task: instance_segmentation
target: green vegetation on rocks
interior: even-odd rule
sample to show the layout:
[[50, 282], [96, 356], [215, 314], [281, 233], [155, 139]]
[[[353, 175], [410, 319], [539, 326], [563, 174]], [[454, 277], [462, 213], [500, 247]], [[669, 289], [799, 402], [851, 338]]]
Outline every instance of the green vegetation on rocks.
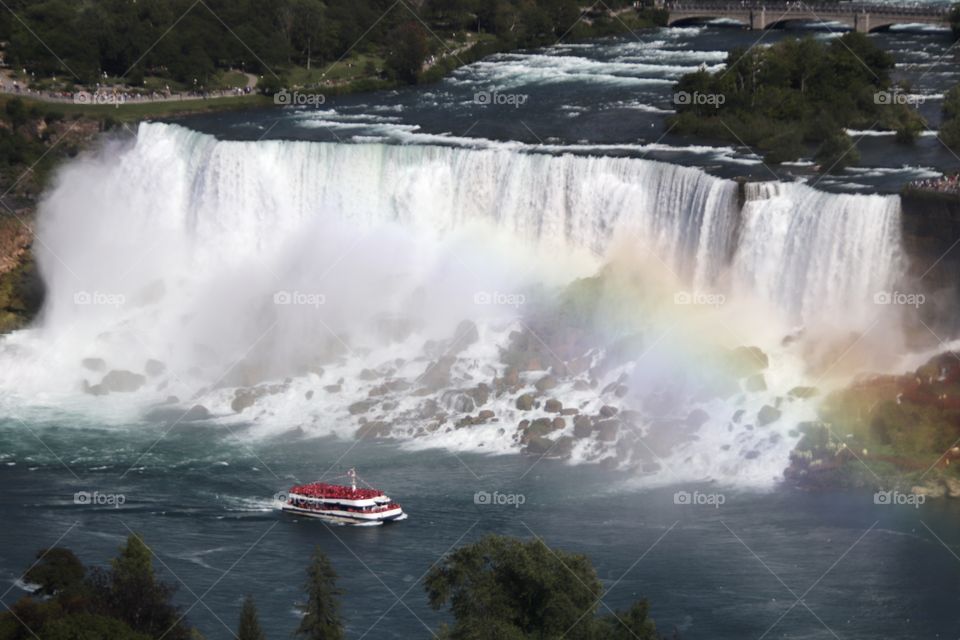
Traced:
[[894, 64], [893, 58], [862, 33], [849, 33], [826, 44], [812, 38], [786, 39], [770, 46], [732, 49], [728, 54], [726, 67], [712, 74], [704, 70], [684, 75], [675, 87], [677, 114], [670, 119], [669, 126], [677, 132], [748, 145], [760, 150], [768, 163], [775, 164], [798, 159], [812, 150], [822, 172], [837, 172], [858, 161], [859, 154], [845, 130], [878, 128], [896, 131], [898, 141], [912, 141], [925, 125], [916, 110], [898, 95], [890, 77]]

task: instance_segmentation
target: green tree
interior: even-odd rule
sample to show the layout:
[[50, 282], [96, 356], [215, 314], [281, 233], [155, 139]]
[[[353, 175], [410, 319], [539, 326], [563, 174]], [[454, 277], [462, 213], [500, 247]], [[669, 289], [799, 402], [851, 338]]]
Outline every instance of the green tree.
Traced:
[[248, 595], [244, 600], [241, 611], [237, 635], [238, 640], [265, 640], [265, 636], [259, 623], [257, 612], [252, 596]]
[[336, 586], [337, 575], [325, 554], [317, 546], [307, 573], [307, 580], [305, 586], [307, 597], [306, 603], [297, 606], [305, 614], [295, 634], [309, 640], [340, 640], [345, 636], [337, 598], [342, 593]]
[[819, 164], [822, 172], [839, 173], [848, 166], [855, 165], [859, 160], [860, 154], [850, 136], [843, 132], [839, 132], [826, 139], [816, 153], [815, 158]]
[[46, 550], [42, 550], [37, 553], [38, 563], [25, 573], [25, 581], [39, 586], [37, 593], [41, 595], [52, 596], [83, 583], [86, 571], [83, 565], [73, 552], [65, 548], [54, 548]]
[[413, 22], [408, 22], [397, 29], [393, 38], [394, 45], [386, 60], [386, 67], [388, 71], [395, 79], [412, 84], [417, 82], [427, 56], [429, 52], [425, 33], [421, 26]]
[[94, 572], [91, 582], [100, 604], [101, 613], [123, 621], [135, 631], [171, 640], [184, 640], [190, 637], [190, 629], [184, 622], [178, 608], [171, 603], [175, 588], [156, 579], [150, 550], [138, 535], [132, 533], [120, 551], [120, 555], [112, 561], [109, 573]]
[[151, 636], [133, 631], [130, 627], [121, 621], [112, 618], [91, 614], [76, 614], [63, 617], [45, 624], [42, 631], [42, 639], [47, 640], [150, 640]]
[[[491, 535], [455, 551], [428, 573], [424, 581], [430, 604], [436, 610], [448, 605], [455, 619], [455, 625], [448, 632], [452, 640], [559, 638], [590, 640], [620, 636], [615, 626], [628, 633], [616, 619], [598, 618], [596, 614], [604, 590], [589, 559], [582, 555], [552, 550], [539, 540], [523, 541], [506, 537]], [[647, 617], [646, 603], [640, 602], [629, 611], [630, 619], [627, 623], [631, 631], [642, 631], [645, 635], [637, 635], [643, 640], [657, 637], [653, 623]]]

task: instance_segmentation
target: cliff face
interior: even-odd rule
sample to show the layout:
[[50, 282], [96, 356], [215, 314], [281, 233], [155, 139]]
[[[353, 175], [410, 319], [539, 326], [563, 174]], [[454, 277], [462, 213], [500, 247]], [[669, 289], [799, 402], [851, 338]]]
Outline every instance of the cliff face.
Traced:
[[923, 322], [934, 328], [939, 327], [947, 336], [960, 328], [960, 246], [960, 195], [947, 194], [907, 189], [901, 194], [903, 245], [909, 261], [908, 282], [903, 286], [927, 296], [927, 302], [919, 311]]

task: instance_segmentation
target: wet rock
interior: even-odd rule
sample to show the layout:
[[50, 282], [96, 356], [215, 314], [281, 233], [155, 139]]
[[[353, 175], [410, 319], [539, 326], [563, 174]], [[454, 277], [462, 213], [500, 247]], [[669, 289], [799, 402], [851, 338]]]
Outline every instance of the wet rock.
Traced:
[[579, 414], [579, 409], [574, 407], [569, 408], [565, 408], [560, 411], [560, 414], [564, 416], [575, 416]]
[[331, 393], [337, 393], [341, 392], [342, 388], [342, 384], [333, 384], [331, 385], [327, 385], [323, 387], [326, 392]]
[[617, 415], [618, 409], [615, 407], [608, 405], [603, 405], [599, 411], [599, 415], [603, 418], [611, 418]]
[[412, 385], [408, 382], [402, 379], [395, 379], [385, 383], [384, 385], [388, 391], [393, 392], [401, 392], [406, 391], [410, 389]]
[[625, 385], [619, 384], [614, 391], [614, 395], [619, 398], [623, 398], [628, 394], [629, 388]]
[[154, 359], [147, 359], [145, 366], [145, 371], [148, 376], [155, 377], [163, 374], [166, 370], [166, 365], [161, 361]]
[[732, 415], [732, 421], [739, 424], [741, 422], [742, 418], [745, 414], [745, 409], [739, 409]]
[[479, 333], [476, 324], [470, 320], [464, 320], [456, 327], [452, 341], [449, 350], [450, 353], [456, 354], [464, 351], [479, 340]]
[[305, 399], [307, 400], [311, 400], [314, 396], [314, 392], [313, 390], [309, 390], [305, 392]]
[[763, 374], [758, 373], [747, 378], [744, 384], [745, 390], [749, 392], [759, 392], [767, 390], [767, 386]]
[[769, 365], [769, 360], [766, 354], [758, 347], [751, 347], [741, 346], [730, 351], [727, 356], [726, 365], [733, 375], [738, 378], [745, 378], [767, 369]]
[[552, 428], [555, 430], [560, 430], [564, 429], [566, 425], [566, 421], [561, 417], [555, 417], [552, 421]]
[[946, 490], [947, 497], [952, 498], [960, 498], [960, 479], [948, 476], [943, 477], [943, 484]]
[[478, 407], [484, 405], [488, 401], [491, 391], [490, 386], [485, 383], [479, 383], [476, 387], [467, 390], [463, 392], [470, 396], [474, 403]]
[[591, 385], [586, 380], [579, 379], [574, 382], [573, 389], [577, 391], [587, 391], [591, 389]]
[[546, 375], [537, 381], [535, 384], [536, 389], [541, 392], [544, 392], [554, 388], [558, 385], [558, 381], [554, 376], [550, 375]]
[[560, 413], [563, 409], [562, 403], [558, 400], [552, 398], [545, 400], [544, 406], [544, 410], [549, 413]]
[[441, 403], [451, 411], [458, 413], [471, 413], [475, 408], [475, 402], [469, 395], [458, 390], [445, 391], [441, 396]]
[[83, 381], [83, 389], [84, 393], [95, 396], [103, 396], [108, 395], [109, 391], [103, 384], [90, 385], [87, 381]]
[[102, 371], [106, 369], [106, 362], [101, 358], [97, 358], [84, 358], [81, 362], [82, 366], [87, 369], [91, 371], [98, 372]]
[[808, 399], [817, 396], [819, 392], [816, 387], [803, 386], [799, 386], [791, 389], [787, 394], [791, 397], [799, 399]]
[[620, 423], [616, 420], [604, 420], [597, 423], [596, 427], [599, 432], [597, 437], [599, 441], [608, 442], [616, 441], [620, 428]]
[[593, 424], [589, 417], [583, 415], [579, 415], [574, 418], [574, 436], [577, 438], [585, 438], [590, 436], [594, 429]]
[[247, 408], [254, 405], [258, 399], [267, 395], [273, 395], [281, 392], [286, 389], [286, 385], [263, 385], [255, 387], [236, 390], [231, 405], [231, 409], [238, 414]]
[[375, 370], [365, 368], [359, 373], [358, 378], [363, 381], [373, 381], [383, 376]]
[[530, 394], [523, 394], [516, 399], [516, 407], [518, 410], [527, 411], [532, 410], [534, 406], [534, 397]]
[[435, 399], [430, 398], [421, 403], [418, 409], [418, 414], [421, 419], [429, 419], [435, 417], [439, 411], [439, 405]]
[[528, 454], [542, 456], [550, 452], [555, 442], [543, 436], [533, 436], [525, 443], [524, 452]]
[[708, 413], [702, 409], [697, 408], [690, 412], [686, 419], [686, 425], [697, 430], [711, 418]]
[[564, 458], [562, 459], [569, 458], [572, 453], [575, 440], [569, 436], [563, 436], [556, 441], [549, 453], [550, 457]]
[[186, 422], [210, 419], [211, 415], [208, 409], [202, 405], [197, 404], [190, 408], [183, 416], [182, 421]]
[[422, 375], [420, 376], [419, 381], [425, 388], [432, 390], [437, 390], [450, 386], [451, 370], [457, 359], [452, 356], [443, 356], [434, 362], [430, 363]]
[[529, 423], [527, 427], [523, 429], [520, 435], [520, 440], [521, 444], [525, 444], [536, 437], [544, 436], [555, 430], [553, 422], [550, 418], [539, 418]]
[[389, 437], [391, 430], [391, 426], [388, 422], [382, 421], [370, 421], [359, 427], [355, 433], [356, 439], [373, 439]]
[[478, 414], [478, 420], [482, 422], [487, 422], [495, 417], [495, 412], [491, 410], [481, 410]]
[[348, 406], [348, 410], [351, 415], [359, 415], [367, 412], [376, 405], [376, 401], [368, 400], [361, 401], [358, 401]]
[[105, 375], [100, 384], [110, 392], [134, 392], [141, 388], [146, 382], [146, 377], [142, 375], [126, 370], [112, 370]]
[[770, 405], [764, 405], [757, 414], [757, 425], [761, 427], [766, 426], [778, 420], [782, 416], [781, 411]]

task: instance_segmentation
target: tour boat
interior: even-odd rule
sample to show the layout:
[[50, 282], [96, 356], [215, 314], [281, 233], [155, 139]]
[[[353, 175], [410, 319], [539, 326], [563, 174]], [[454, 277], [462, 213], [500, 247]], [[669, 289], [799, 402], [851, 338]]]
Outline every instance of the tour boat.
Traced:
[[350, 469], [346, 474], [350, 481], [349, 486], [318, 482], [302, 485], [295, 485], [286, 493], [279, 496], [280, 507], [284, 512], [315, 518], [319, 518], [332, 523], [357, 526], [376, 526], [388, 522], [400, 521], [407, 518], [400, 505], [394, 502], [380, 490], [373, 488], [357, 488], [357, 475], [354, 469]]

